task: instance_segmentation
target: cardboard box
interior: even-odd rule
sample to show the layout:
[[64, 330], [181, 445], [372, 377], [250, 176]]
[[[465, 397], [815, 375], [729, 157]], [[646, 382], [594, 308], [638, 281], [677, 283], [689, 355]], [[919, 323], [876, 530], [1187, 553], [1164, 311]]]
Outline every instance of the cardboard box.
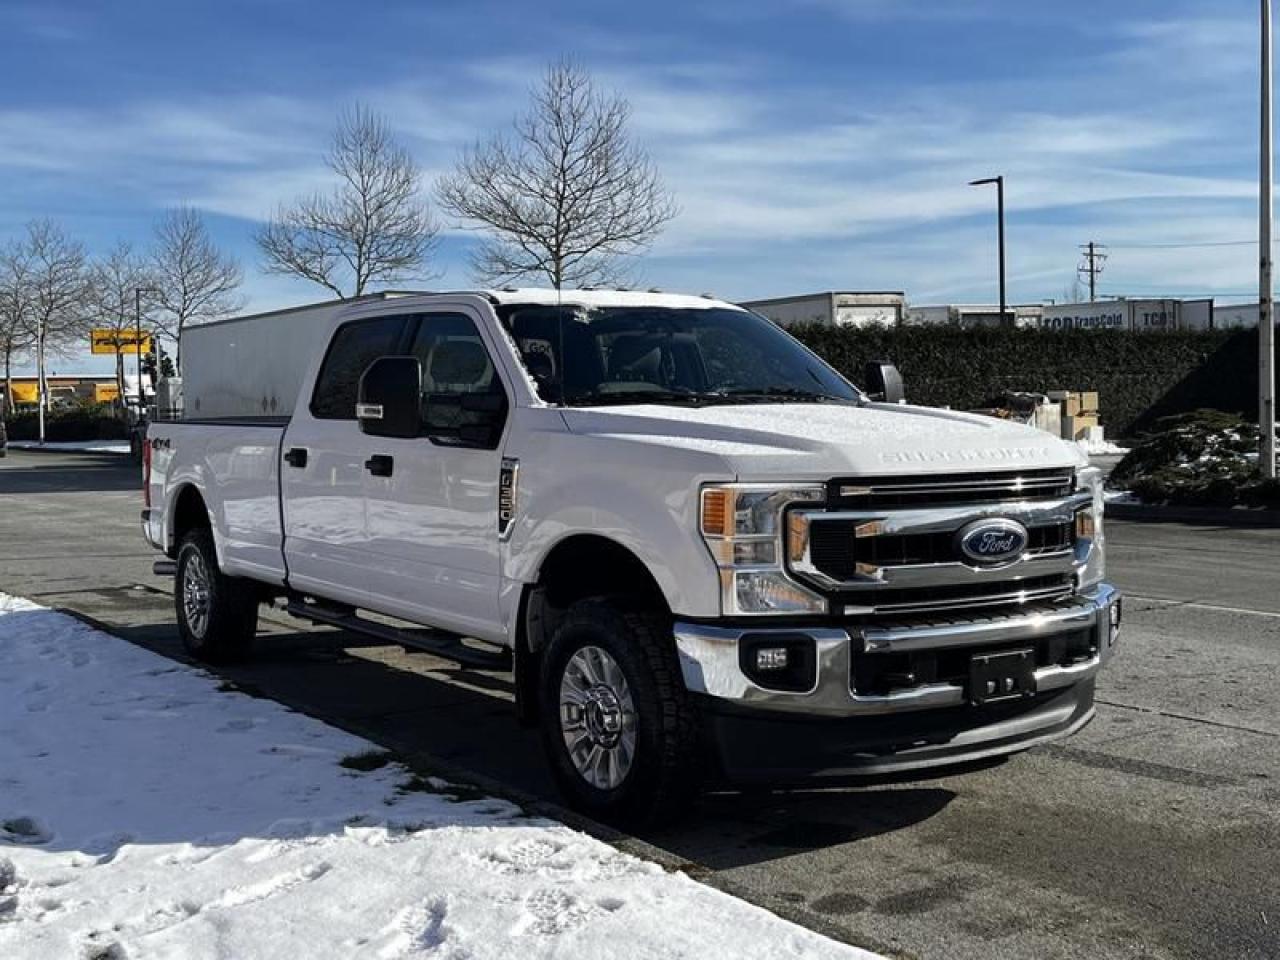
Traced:
[[1048, 394], [1050, 399], [1059, 403], [1064, 417], [1097, 415], [1099, 408], [1099, 394], [1095, 391], [1053, 391]]
[[1099, 424], [1098, 416], [1082, 414], [1075, 416], [1067, 416], [1063, 418], [1063, 430], [1062, 435], [1063, 439], [1076, 440], [1087, 438], [1089, 428], [1097, 428]]

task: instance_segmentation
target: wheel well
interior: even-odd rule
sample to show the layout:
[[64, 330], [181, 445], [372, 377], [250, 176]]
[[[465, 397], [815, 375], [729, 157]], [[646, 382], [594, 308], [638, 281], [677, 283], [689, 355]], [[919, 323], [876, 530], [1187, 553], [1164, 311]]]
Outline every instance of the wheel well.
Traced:
[[515, 668], [517, 711], [522, 725], [536, 724], [539, 711], [538, 692], [541, 652], [572, 604], [588, 597], [606, 597], [628, 608], [669, 613], [669, 607], [659, 585], [643, 562], [628, 549], [605, 537], [584, 534], [573, 536], [557, 544], [543, 561], [537, 582], [526, 587], [522, 598], [518, 632], [515, 645]]
[[558, 543], [543, 561], [537, 585], [544, 603], [554, 609], [565, 610], [576, 601], [590, 597], [605, 596], [621, 600], [628, 606], [667, 610], [665, 597], [646, 565], [628, 549], [609, 539], [593, 535], [576, 535]]
[[211, 527], [211, 521], [205, 504], [198, 490], [192, 484], [181, 489], [175, 506], [172, 527], [172, 541], [174, 550], [188, 532], [193, 529]]

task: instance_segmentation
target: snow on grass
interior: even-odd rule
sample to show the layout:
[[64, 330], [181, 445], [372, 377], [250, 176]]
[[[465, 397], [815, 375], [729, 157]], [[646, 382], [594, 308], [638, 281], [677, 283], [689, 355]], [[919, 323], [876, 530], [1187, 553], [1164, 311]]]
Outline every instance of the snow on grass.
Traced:
[[835, 957], [872, 958], [549, 820], [528, 818], [513, 804], [417, 779], [365, 741], [268, 701], [218, 689], [217, 680], [21, 599], [0, 594], [0, 957], [30, 960], [175, 958], [452, 958]]
[[127, 454], [131, 452], [129, 442], [120, 441], [47, 441], [43, 445], [35, 441], [10, 441], [8, 445], [11, 449], [103, 453], [120, 453]]

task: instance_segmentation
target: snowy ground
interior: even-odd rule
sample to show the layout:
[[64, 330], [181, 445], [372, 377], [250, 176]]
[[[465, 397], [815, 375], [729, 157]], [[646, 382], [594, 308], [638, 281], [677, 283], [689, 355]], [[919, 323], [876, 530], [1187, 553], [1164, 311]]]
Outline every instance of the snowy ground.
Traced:
[[64, 451], [100, 453], [130, 453], [130, 444], [126, 441], [66, 441], [58, 442], [48, 441], [42, 445], [35, 441], [10, 441], [8, 445], [12, 449]]
[[102, 633], [66, 616], [0, 593], [0, 957], [19, 960], [137, 960], [141, 958], [457, 958], [828, 957], [867, 960], [873, 955], [841, 945], [551, 821], [529, 818], [512, 804], [414, 780], [406, 770], [377, 756], [371, 744], [269, 701], [219, 689], [218, 680]]

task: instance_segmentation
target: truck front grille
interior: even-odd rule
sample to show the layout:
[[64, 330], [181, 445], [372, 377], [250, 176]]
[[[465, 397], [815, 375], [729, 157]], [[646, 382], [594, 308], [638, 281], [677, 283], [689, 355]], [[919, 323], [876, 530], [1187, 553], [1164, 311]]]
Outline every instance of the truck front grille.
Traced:
[[[833, 614], [876, 617], [1022, 605], [1064, 598], [1074, 592], [1082, 544], [1076, 541], [1076, 512], [1091, 504], [1091, 494], [1076, 490], [1073, 469], [1039, 469], [1026, 471], [894, 478], [836, 479], [828, 483], [828, 502], [823, 506], [797, 506], [789, 523], [791, 574], [821, 590], [829, 598]], [[965, 556], [960, 545], [960, 532], [979, 519], [1015, 519], [1028, 531], [1027, 547], [1003, 564], [980, 564]]]
[[[810, 553], [812, 564], [824, 574], [835, 580], [853, 580], [860, 565], [895, 566], [962, 562], [963, 558], [956, 544], [956, 530], [936, 533], [887, 535], [859, 538], [855, 536], [858, 520], [833, 520], [814, 522], [812, 527]], [[1062, 552], [1072, 549], [1074, 538], [1073, 523], [1060, 522], [1027, 527], [1030, 536], [1027, 553], [1033, 556]]]

